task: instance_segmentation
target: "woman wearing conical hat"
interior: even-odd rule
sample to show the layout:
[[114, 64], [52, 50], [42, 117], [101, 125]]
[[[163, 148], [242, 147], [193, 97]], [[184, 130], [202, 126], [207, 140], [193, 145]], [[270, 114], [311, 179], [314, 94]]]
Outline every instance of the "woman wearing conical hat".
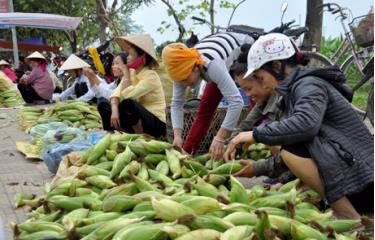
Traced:
[[128, 77], [124, 77], [115, 91], [110, 98], [110, 104], [103, 103], [98, 105], [98, 109], [101, 115], [103, 123], [104, 130], [114, 130], [114, 129], [131, 133], [146, 133], [155, 137], [164, 136], [166, 131], [165, 98], [159, 75], [151, 68], [158, 65], [154, 50], [154, 45], [150, 35], [134, 35], [136, 36], [118, 37], [115, 41], [128, 53], [127, 62], [127, 67], [130, 69]]
[[[68, 72], [69, 75], [75, 79], [73, 84], [63, 92], [61, 94], [57, 99], [62, 101], [75, 94], [78, 100], [86, 101], [86, 102], [90, 101], [95, 97], [95, 93], [90, 87], [90, 82], [88, 78], [84, 73], [83, 68], [90, 68], [90, 65], [80, 58], [75, 55], [76, 54], [71, 54], [61, 67], [60, 69]], [[100, 82], [107, 83], [103, 79], [98, 76], [96, 76]]]
[[8, 77], [9, 78], [14, 82], [16, 82], [18, 78], [17, 79], [17, 75], [14, 72], [14, 71], [10, 69], [10, 63], [8, 63], [8, 62], [4, 60], [0, 60], [0, 70], [4, 72]]
[[46, 68], [47, 66], [45, 57], [37, 51], [29, 55], [26, 59], [32, 64], [32, 70], [30, 74], [25, 74], [22, 76], [18, 85], [18, 88], [22, 96], [26, 103], [33, 103], [36, 101], [42, 101], [40, 100], [51, 101], [54, 88], [53, 83], [49, 73]]

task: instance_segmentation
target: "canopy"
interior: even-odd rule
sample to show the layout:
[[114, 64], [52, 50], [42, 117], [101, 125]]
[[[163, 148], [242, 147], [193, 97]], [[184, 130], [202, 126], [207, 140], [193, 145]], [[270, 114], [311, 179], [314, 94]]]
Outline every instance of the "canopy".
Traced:
[[0, 28], [8, 28], [21, 26], [26, 27], [43, 28], [50, 29], [71, 30], [75, 30], [78, 26], [81, 20], [81, 17], [69, 17], [60, 15], [50, 14], [34, 13], [30, 13], [13, 12], [9, 13], [0, 13]]

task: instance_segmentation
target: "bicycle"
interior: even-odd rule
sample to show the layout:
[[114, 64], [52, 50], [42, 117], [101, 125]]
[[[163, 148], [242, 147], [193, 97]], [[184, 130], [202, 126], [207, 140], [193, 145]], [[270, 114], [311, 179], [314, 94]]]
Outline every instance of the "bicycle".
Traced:
[[[357, 113], [364, 118], [368, 117], [372, 125], [374, 116], [373, 109], [374, 105], [373, 94], [373, 33], [362, 36], [358, 33], [361, 31], [360, 24], [368, 18], [373, 18], [373, 13], [361, 16], [355, 18], [348, 24], [351, 31], [348, 30], [345, 20], [348, 19], [348, 15], [344, 10], [350, 10], [335, 3], [327, 3], [318, 7], [323, 9], [326, 8], [332, 15], [339, 14], [336, 18], [339, 18], [344, 32], [344, 39], [332, 56], [327, 57], [320, 53], [315, 51], [306, 51], [306, 53], [314, 64], [320, 66], [339, 66], [345, 75], [349, 86], [352, 90], [353, 94], [353, 100], [352, 104]], [[373, 31], [373, 19], [372, 21], [372, 33]], [[358, 45], [357, 47], [354, 42]]]

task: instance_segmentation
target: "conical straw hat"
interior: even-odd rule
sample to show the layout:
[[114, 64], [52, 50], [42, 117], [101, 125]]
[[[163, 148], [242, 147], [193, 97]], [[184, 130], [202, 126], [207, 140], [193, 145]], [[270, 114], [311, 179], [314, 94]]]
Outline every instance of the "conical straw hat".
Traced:
[[81, 69], [85, 67], [90, 67], [90, 65], [80, 58], [73, 54], [71, 54], [68, 58], [63, 64], [60, 69], [63, 70]]
[[30, 55], [25, 58], [30, 59], [34, 59], [32, 58], [37, 59], [41, 59], [46, 60], [46, 59], [42, 54], [37, 51], [34, 52]]
[[131, 47], [130, 46], [129, 43], [141, 49], [146, 53], [153, 58], [154, 62], [155, 65], [158, 66], [157, 58], [155, 54], [154, 45], [153, 41], [149, 34], [143, 34], [139, 35], [127, 36], [118, 37], [115, 39], [122, 49], [127, 50]]
[[4, 60], [0, 60], [0, 65], [10, 65], [8, 62]]

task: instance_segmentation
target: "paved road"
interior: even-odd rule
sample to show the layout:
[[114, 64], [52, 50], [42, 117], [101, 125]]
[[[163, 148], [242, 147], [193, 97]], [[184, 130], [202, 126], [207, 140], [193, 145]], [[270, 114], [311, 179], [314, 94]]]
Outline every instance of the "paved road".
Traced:
[[[21, 140], [28, 140], [29, 136], [21, 131], [18, 124], [18, 109], [0, 109], [1, 116], [2, 115], [6, 114], [5, 119], [0, 119], [0, 219], [4, 226], [3, 228], [4, 234], [3, 239], [8, 240], [13, 239], [13, 233], [10, 227], [10, 222], [23, 222], [25, 219], [25, 214], [27, 213], [27, 209], [15, 209], [13, 208], [15, 194], [21, 192], [27, 192], [41, 195], [43, 190], [44, 183], [48, 182], [52, 179], [52, 175], [47, 169], [43, 162], [33, 162], [26, 160], [26, 158], [16, 150], [15, 142]], [[0, 240], [2, 237], [0, 234]]]

